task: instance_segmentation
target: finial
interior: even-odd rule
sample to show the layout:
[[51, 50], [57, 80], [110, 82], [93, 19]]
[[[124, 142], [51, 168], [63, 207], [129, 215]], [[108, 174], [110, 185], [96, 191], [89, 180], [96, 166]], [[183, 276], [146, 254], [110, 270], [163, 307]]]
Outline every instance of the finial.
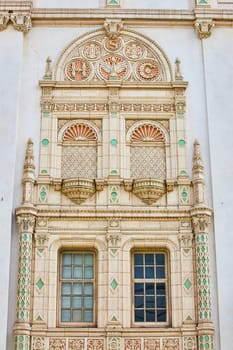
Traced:
[[33, 142], [31, 138], [29, 138], [27, 144], [26, 152], [25, 156], [24, 167], [24, 172], [26, 172], [30, 169], [35, 169], [34, 160], [33, 146]]
[[48, 57], [46, 61], [46, 67], [44, 77], [44, 79], [49, 80], [53, 79], [52, 78], [52, 76], [51, 63], [52, 61], [50, 57]]
[[118, 78], [116, 68], [116, 59], [113, 55], [112, 60], [111, 69], [109, 77], [109, 80], [118, 80]]
[[183, 78], [180, 68], [180, 63], [181, 63], [179, 59], [177, 58], [176, 57], [175, 66], [176, 64], [175, 73], [175, 80], [180, 81], [184, 80], [183, 79]]
[[202, 160], [200, 148], [200, 144], [198, 140], [196, 139], [194, 143], [193, 161], [193, 172], [202, 171], [203, 171], [204, 168]]

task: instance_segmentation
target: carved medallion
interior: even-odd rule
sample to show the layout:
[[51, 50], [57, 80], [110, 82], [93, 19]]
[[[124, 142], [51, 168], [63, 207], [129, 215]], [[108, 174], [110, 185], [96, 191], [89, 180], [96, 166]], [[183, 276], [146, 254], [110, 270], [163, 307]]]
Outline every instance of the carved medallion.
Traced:
[[132, 41], [134, 42], [131, 42], [127, 45], [125, 46], [124, 51], [124, 55], [129, 59], [136, 60], [140, 59], [144, 56], [145, 56], [146, 51], [145, 48], [140, 45], [136, 42]]
[[108, 38], [105, 42], [105, 49], [109, 51], [114, 52], [119, 51], [122, 46], [122, 40], [119, 38], [113, 38], [115, 39]]
[[140, 62], [136, 67], [136, 74], [138, 77], [140, 79], [148, 81], [161, 80], [159, 68], [157, 62], [153, 60], [148, 60], [150, 59]]
[[118, 56], [107, 56], [102, 60], [100, 61], [99, 68], [99, 72], [102, 78], [106, 79], [107, 80], [111, 77], [115, 76], [118, 80], [124, 79], [126, 76], [128, 72], [128, 67], [127, 63], [122, 57]]
[[88, 59], [95, 60], [99, 58], [101, 54], [101, 47], [99, 43], [91, 41], [91, 42], [84, 46], [83, 51], [83, 56]]
[[84, 60], [81, 58], [76, 58], [78, 59], [74, 59], [67, 64], [66, 69], [66, 75], [69, 80], [76, 81], [86, 80], [89, 78], [91, 71], [91, 65], [88, 61]]

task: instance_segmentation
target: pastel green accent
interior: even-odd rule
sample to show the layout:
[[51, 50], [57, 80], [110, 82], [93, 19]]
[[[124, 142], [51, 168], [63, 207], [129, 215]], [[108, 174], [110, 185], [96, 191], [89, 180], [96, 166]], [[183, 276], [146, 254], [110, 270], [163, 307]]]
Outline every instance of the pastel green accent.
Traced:
[[42, 321], [43, 320], [40, 315], [39, 315], [36, 320], [38, 321]]
[[182, 139], [178, 141], [178, 143], [180, 147], [184, 147], [186, 143], [184, 139], [183, 141]]
[[181, 118], [184, 116], [184, 113], [177, 113], [177, 116]]
[[183, 191], [182, 194], [181, 194], [184, 199], [186, 199], [188, 195], [186, 191]]
[[48, 171], [43, 169], [42, 171], [41, 169], [41, 174], [47, 174], [48, 172]]
[[181, 169], [180, 174], [184, 175], [182, 174], [186, 174], [188, 173], [184, 170], [182, 170]]
[[114, 315], [111, 320], [112, 321], [117, 321], [117, 319]]
[[38, 251], [42, 254], [44, 250], [45, 249], [38, 249]]
[[44, 80], [52, 80], [52, 77], [44, 77]]
[[184, 251], [187, 255], [189, 253], [190, 249], [188, 248], [184, 248]]
[[186, 319], [186, 320], [191, 321], [192, 319], [190, 315], [188, 315]]
[[113, 139], [110, 141], [112, 146], [117, 146], [118, 143], [117, 139]]
[[44, 284], [44, 282], [40, 279], [39, 279], [36, 284], [39, 289], [41, 290], [43, 288]]
[[111, 195], [114, 200], [117, 196], [117, 192], [111, 192]]
[[41, 197], [45, 197], [46, 196], [46, 192], [44, 191], [43, 191], [40, 193]]
[[192, 285], [191, 281], [188, 279], [187, 279], [184, 284], [184, 286], [187, 287], [185, 288], [189, 290]]
[[117, 117], [117, 112], [111, 112], [111, 117]]
[[204, 0], [199, 0], [199, 4], [201, 5], [205, 5], [208, 4], [208, 1]]
[[115, 253], [116, 255], [117, 249], [111, 249], [111, 251], [114, 255]]
[[111, 170], [111, 174], [117, 174], [118, 173], [117, 170]]
[[50, 112], [43, 112], [43, 116], [45, 117], [49, 117], [50, 116]]
[[113, 281], [112, 280], [111, 285], [112, 289], [116, 290], [115, 289], [117, 288], [118, 284], [116, 280], [114, 278]]
[[49, 144], [49, 140], [48, 139], [44, 139], [41, 141], [42, 145], [47, 146]]
[[111, 0], [107, 3], [110, 5], [118, 5], [119, 3], [119, 1], [115, 0]]

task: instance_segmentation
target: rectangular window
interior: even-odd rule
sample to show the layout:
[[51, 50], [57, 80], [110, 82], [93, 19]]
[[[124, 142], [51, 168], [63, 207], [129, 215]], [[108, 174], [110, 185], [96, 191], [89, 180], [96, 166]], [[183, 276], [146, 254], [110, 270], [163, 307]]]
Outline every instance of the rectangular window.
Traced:
[[62, 323], [81, 323], [88, 326], [94, 323], [94, 290], [95, 286], [94, 282], [95, 272], [94, 261], [95, 255], [91, 252], [63, 252], [61, 255], [60, 287], [61, 292], [60, 319]]
[[137, 324], [141, 323], [154, 324], [154, 323], [165, 324], [168, 322], [167, 308], [168, 298], [167, 273], [166, 254], [162, 252], [148, 252], [144, 253], [138, 252], [133, 253], [133, 288], [134, 310], [134, 323]]

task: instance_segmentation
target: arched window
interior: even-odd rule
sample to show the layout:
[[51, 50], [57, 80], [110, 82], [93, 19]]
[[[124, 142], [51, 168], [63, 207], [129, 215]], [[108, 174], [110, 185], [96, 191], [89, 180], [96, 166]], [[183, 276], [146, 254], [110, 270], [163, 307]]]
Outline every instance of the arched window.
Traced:
[[139, 126], [132, 131], [130, 139], [131, 150], [130, 154], [131, 174], [131, 178], [136, 179], [143, 178], [147, 178], [162, 179], [166, 178], [166, 168], [165, 145], [165, 138], [163, 133], [161, 129], [152, 123], [147, 123]]
[[84, 123], [79, 122], [68, 127], [65, 131], [63, 135], [62, 146], [62, 170], [61, 174], [63, 179], [70, 178], [78, 178], [93, 179], [97, 177], [97, 134], [93, 127]]

